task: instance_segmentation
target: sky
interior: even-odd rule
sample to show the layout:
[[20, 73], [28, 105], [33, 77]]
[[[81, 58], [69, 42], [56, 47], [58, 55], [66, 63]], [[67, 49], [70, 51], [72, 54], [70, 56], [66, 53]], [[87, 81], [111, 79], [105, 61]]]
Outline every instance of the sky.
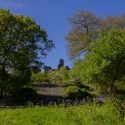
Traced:
[[66, 41], [64, 38], [68, 33], [68, 32], [71, 28], [71, 27], [68, 22], [67, 18], [73, 17], [77, 12], [78, 14], [79, 9], [84, 9], [89, 10], [93, 12], [97, 15], [101, 17], [105, 17], [107, 15], [112, 15], [125, 13], [125, 0], [0, 0], [0, 8], [5, 9], [10, 9], [10, 12], [16, 15], [20, 15], [29, 16], [35, 20], [37, 24], [41, 26], [41, 29], [46, 29], [48, 35], [48, 39], [53, 41], [55, 45], [55, 49], [54, 47], [51, 52], [49, 52], [46, 58], [41, 60], [46, 66], [50, 66], [54, 69], [57, 69], [59, 63], [59, 59], [64, 59], [64, 65], [67, 66], [72, 67], [72, 63], [71, 60], [70, 62], [66, 53], [66, 49], [65, 47]]

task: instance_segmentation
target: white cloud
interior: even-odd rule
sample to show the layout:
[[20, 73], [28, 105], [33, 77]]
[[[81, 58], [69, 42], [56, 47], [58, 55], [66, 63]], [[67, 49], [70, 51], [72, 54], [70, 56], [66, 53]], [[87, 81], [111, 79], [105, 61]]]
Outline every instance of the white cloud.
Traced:
[[10, 9], [13, 8], [22, 8], [22, 4], [13, 2], [12, 0], [0, 0], [0, 8]]

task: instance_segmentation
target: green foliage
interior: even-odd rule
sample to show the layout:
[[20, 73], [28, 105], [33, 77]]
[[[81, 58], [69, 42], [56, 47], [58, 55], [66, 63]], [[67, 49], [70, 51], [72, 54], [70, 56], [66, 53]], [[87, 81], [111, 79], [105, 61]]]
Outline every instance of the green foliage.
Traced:
[[0, 119], [1, 119], [0, 122], [1, 125], [9, 125], [7, 124], [14, 125], [22, 125], [26, 124], [28, 125], [32, 125], [36, 124], [37, 125], [41, 124], [46, 125], [68, 125], [98, 125], [96, 124], [103, 125], [124, 125], [125, 123], [125, 119], [121, 122], [118, 117], [118, 115], [114, 110], [114, 109], [111, 104], [112, 103], [107, 103], [100, 107], [96, 105], [90, 105], [86, 104], [79, 106], [70, 106], [67, 108], [61, 107], [61, 104], [60, 107], [55, 105], [54, 108], [46, 107], [41, 107], [31, 108], [21, 109], [23, 108], [13, 110], [9, 109], [5, 110], [1, 110]]
[[61, 74], [57, 71], [56, 70], [54, 71], [50, 71], [48, 74], [50, 81], [56, 83], [62, 82], [62, 78]]
[[75, 98], [79, 99], [83, 99], [83, 98], [87, 99], [87, 97], [91, 97], [92, 95], [85, 89], [80, 89], [79, 87], [75, 86], [71, 86], [67, 87], [67, 88], [65, 92], [65, 96], [66, 94], [67, 98], [72, 99], [77, 99]]
[[103, 27], [107, 27], [107, 30], [109, 30], [113, 28], [120, 29], [124, 29], [125, 27], [125, 14], [116, 14], [115, 16], [111, 16], [109, 15], [104, 18], [102, 18], [96, 15], [91, 11], [86, 10], [82, 9], [83, 10], [79, 10], [73, 17], [69, 18], [68, 17], [68, 21], [71, 26], [71, 28], [68, 33], [65, 37], [66, 41], [67, 39], [66, 45], [67, 53], [69, 57], [69, 59], [74, 60], [72, 59], [77, 59], [83, 55], [87, 52], [88, 52], [92, 49], [89, 48], [93, 40], [97, 39], [99, 35], [99, 30], [105, 28]]
[[[82, 64], [83, 66], [83, 68], [81, 70], [81, 77], [83, 81], [94, 84], [97, 84], [101, 86], [101, 89], [105, 90], [109, 95], [112, 102], [117, 109], [121, 114], [124, 117], [124, 108], [123, 106], [118, 104], [115, 98], [115, 87], [117, 86], [116, 84], [124, 77], [125, 73], [125, 66], [124, 68], [125, 62], [125, 50], [124, 52], [125, 44], [125, 30], [117, 29], [113, 29], [109, 31], [105, 30], [102, 30], [99, 36], [99, 39], [91, 44], [91, 52], [87, 53], [84, 60]], [[105, 32], [106, 31], [108, 32]]]
[[59, 69], [59, 73], [60, 73], [63, 80], [65, 80], [69, 79], [69, 73], [68, 75], [69, 71], [63, 66]]
[[69, 73], [70, 79], [72, 84], [79, 86], [83, 84], [83, 82], [80, 75], [82, 67], [82, 65], [83, 61], [81, 60], [77, 60], [74, 64], [73, 68], [71, 69]]
[[66, 69], [66, 68], [62, 66], [59, 70], [60, 71], [58, 71], [61, 77], [62, 81], [62, 85], [65, 86], [72, 84], [71, 83], [70, 77], [69, 74], [70, 71]]
[[[22, 15], [14, 15], [8, 10], [0, 9], [0, 56], [0, 81], [2, 81], [0, 84], [4, 83], [8, 83], [8, 81], [14, 82], [12, 83], [17, 86], [20, 84], [24, 85], [27, 83], [29, 83], [30, 78], [28, 74], [27, 73], [25, 78], [25, 73], [26, 73], [25, 68], [29, 66], [33, 64], [39, 65], [43, 65], [42, 64], [40, 61], [41, 58], [45, 57], [50, 50], [54, 47], [52, 40], [48, 40], [47, 37], [47, 32], [43, 29], [41, 30], [40, 26], [36, 24], [35, 20], [27, 16], [25, 17]], [[5, 90], [5, 86], [3, 85], [4, 87], [1, 87], [0, 90], [0, 94], [2, 97]], [[10, 75], [12, 77], [8, 77], [9, 75], [8, 71], [7, 73], [7, 68], [11, 69], [12, 76]], [[20, 73], [19, 74], [19, 75], [16, 74]], [[17, 83], [18, 81], [18, 85]]]
[[58, 85], [58, 83], [64, 86], [69, 86], [67, 85], [71, 84], [71, 82], [69, 74], [70, 70], [67, 70], [63, 65], [59, 70], [51, 71], [47, 73], [50, 81], [54, 83], [57, 83]]
[[33, 83], [50, 83], [50, 81], [48, 75], [44, 72], [40, 72], [42, 73], [38, 73], [36, 74], [32, 73], [31, 80]]
[[[71, 93], [71, 95], [74, 94], [75, 98], [78, 96], [76, 96], [78, 94], [78, 90], [79, 88], [75, 86], [70, 86], [66, 89], [65, 94], [69, 97]], [[75, 95], [75, 94], [76, 94], [76, 95]]]
[[62, 85], [66, 87], [72, 85], [71, 80], [69, 79], [65, 80], [64, 79]]
[[3, 81], [1, 78], [0, 80], [0, 93], [3, 93], [5, 96], [10, 90], [11, 86], [9, 80], [7, 81]]
[[29, 67], [20, 67], [20, 69], [14, 70], [12, 73], [9, 81], [11, 86], [11, 89], [15, 90], [17, 89], [24, 88], [22, 87], [27, 86], [31, 84], [31, 80], [30, 79], [31, 75], [31, 71]]
[[88, 83], [88, 84], [92, 83], [96, 84], [99, 83], [102, 85], [106, 86], [117, 80], [117, 81], [122, 79], [125, 73], [124, 64], [125, 63], [124, 56], [124, 49], [125, 45], [124, 38], [125, 34], [124, 30], [118, 30], [112, 29], [111, 31], [105, 32], [107, 30], [102, 30], [101, 34], [99, 39], [91, 44], [91, 52], [85, 55], [85, 59], [76, 64], [71, 71], [72, 78], [75, 78], [75, 76], [79, 77], [84, 83]]
[[12, 66], [17, 68], [19, 65], [20, 64], [26, 64], [39, 63], [38, 59], [39, 59], [37, 51], [40, 52], [41, 56], [41, 57], [45, 56], [48, 51], [53, 47], [53, 45], [52, 41], [48, 40], [47, 39], [47, 34], [45, 30], [41, 30], [39, 25], [37, 25], [33, 18], [27, 17], [20, 15], [19, 16], [11, 14], [9, 10], [6, 10], [0, 9], [0, 15], [1, 17], [0, 22], [1, 32], [0, 36], [1, 40], [0, 46], [1, 56], [0, 55], [1, 62], [1, 66], [6, 65], [4, 66], [12, 67]]
[[99, 83], [105, 86], [108, 85], [114, 84], [116, 81], [121, 80], [125, 73], [125, 67], [124, 69], [125, 61], [124, 57], [125, 55], [125, 50], [124, 52], [125, 44], [125, 31], [123, 30], [119, 30], [113, 29], [111, 30], [105, 34], [101, 33], [99, 38], [98, 41], [94, 42], [91, 47], [91, 51], [90, 53], [86, 55], [83, 65], [84, 68], [83, 68], [82, 72], [84, 77], [83, 79], [90, 81]]
[[16, 91], [24, 87], [25, 86], [29, 86], [31, 82], [30, 80], [31, 74], [30, 68], [28, 67], [24, 67], [20, 68], [18, 71], [18, 69], [11, 72], [11, 74], [8, 74], [8, 79], [4, 80], [0, 79], [0, 88], [1, 94], [2, 92], [5, 96], [8, 92], [8, 94], [13, 91]]
[[[125, 116], [124, 107], [123, 105], [122, 107], [122, 102], [125, 99], [120, 100], [120, 97], [119, 100], [116, 96], [115, 90], [117, 86], [121, 84], [121, 83], [124, 84], [125, 66], [125, 48], [125, 30], [123, 29], [113, 29], [109, 30], [108, 28], [105, 28], [100, 31], [100, 33], [98, 39], [94, 41], [89, 45], [89, 49], [90, 49], [89, 53], [86, 53], [84, 60], [79, 60], [81, 61], [76, 62], [73, 68], [70, 72], [70, 78], [79, 86], [80, 83], [87, 85], [87, 84], [91, 85], [95, 85], [100, 87], [100, 89], [108, 93], [113, 104], [117, 110], [117, 112], [118, 110], [123, 118]], [[116, 98], [120, 101], [120, 104], [117, 100], [116, 102]]]

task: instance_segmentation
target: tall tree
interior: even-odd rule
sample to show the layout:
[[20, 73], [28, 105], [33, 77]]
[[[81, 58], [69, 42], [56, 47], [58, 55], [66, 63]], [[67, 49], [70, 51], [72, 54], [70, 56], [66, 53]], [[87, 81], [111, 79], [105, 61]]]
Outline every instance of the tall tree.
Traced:
[[121, 107], [122, 105], [117, 106], [117, 104], [115, 100], [115, 90], [117, 83], [117, 81], [119, 81], [124, 77], [125, 73], [125, 34], [125, 30], [121, 29], [113, 29], [105, 33], [101, 33], [99, 39], [91, 45], [91, 52], [87, 54], [83, 63], [83, 67], [81, 70], [81, 75], [84, 81], [90, 82], [98, 84], [103, 87], [105, 91], [107, 91], [110, 97], [112, 102], [116, 108], [120, 111], [121, 115], [124, 116], [123, 110], [120, 110], [124, 107]]
[[97, 37], [98, 29], [102, 22], [100, 17], [96, 16], [93, 12], [85, 10], [78, 10], [80, 11], [71, 18], [68, 18], [68, 20], [72, 28], [65, 37], [65, 38], [67, 41], [66, 45], [67, 53], [69, 57], [69, 59], [75, 59], [75, 58], [80, 56], [87, 50], [90, 43], [92, 39], [95, 39]]
[[70, 60], [78, 58], [87, 50], [90, 50], [89, 46], [91, 42], [97, 38], [98, 36], [99, 30], [104, 28], [105, 26], [107, 29], [107, 31], [113, 28], [118, 29], [124, 29], [125, 27], [125, 14], [117, 14], [113, 16], [109, 15], [104, 18], [101, 18], [95, 15], [93, 12], [85, 10], [81, 10], [71, 18], [68, 18], [69, 24], [70, 24], [72, 28], [65, 37], [66, 41], [67, 39], [66, 46], [67, 53], [69, 57]]
[[14, 15], [8, 10], [0, 9], [0, 52], [0, 78], [2, 81], [6, 81], [8, 79], [7, 76], [6, 68], [11, 68], [15, 70], [20, 70], [22, 66], [23, 67], [29, 66], [33, 64], [40, 64], [40, 59], [46, 56], [49, 51], [54, 47], [53, 41], [47, 39], [47, 33], [43, 28], [42, 30], [38, 24], [36, 24], [35, 20], [27, 16], [25, 17], [22, 15]]

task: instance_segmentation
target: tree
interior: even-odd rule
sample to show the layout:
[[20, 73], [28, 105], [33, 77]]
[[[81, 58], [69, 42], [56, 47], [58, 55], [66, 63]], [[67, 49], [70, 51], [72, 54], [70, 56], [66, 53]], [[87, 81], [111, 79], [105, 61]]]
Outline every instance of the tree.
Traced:
[[124, 116], [123, 107], [122, 105], [117, 105], [117, 103], [115, 99], [115, 90], [117, 83], [117, 81], [121, 81], [125, 74], [125, 30], [121, 29], [113, 29], [105, 33], [101, 33], [98, 40], [94, 42], [93, 43], [91, 46], [91, 52], [87, 54], [85, 58], [83, 63], [82, 74], [81, 74], [83, 79], [82, 80], [86, 81], [90, 83], [90, 82], [98, 84], [108, 93], [111, 100], [114, 105], [118, 110], [122, 116]]
[[83, 63], [83, 60], [79, 59], [75, 61], [74, 64], [73, 68], [70, 70], [69, 74], [71, 81], [71, 83], [77, 85], [78, 87], [81, 83], [82, 84], [80, 73], [81, 73], [81, 68], [83, 67], [81, 67]]
[[108, 15], [108, 17], [107, 15], [105, 19], [103, 19], [103, 25], [109, 29], [109, 30], [113, 28], [118, 29], [124, 29], [125, 27], [125, 14], [117, 14], [113, 16]]
[[98, 36], [99, 30], [104, 28], [105, 26], [107, 29], [107, 31], [113, 28], [118, 29], [124, 29], [125, 27], [125, 14], [116, 14], [115, 16], [111, 16], [109, 15], [105, 17], [107, 18], [102, 18], [94, 14], [93, 12], [85, 10], [78, 10], [80, 11], [71, 18], [68, 18], [69, 24], [70, 24], [72, 28], [65, 37], [66, 41], [67, 39], [66, 47], [67, 53], [69, 57], [70, 60], [76, 59], [83, 55], [87, 52], [90, 52], [85, 50], [90, 50], [89, 46], [92, 41], [98, 38]]
[[26, 86], [24, 87], [29, 87], [27, 86], [31, 85], [31, 80], [30, 79], [31, 75], [31, 71], [29, 67], [27, 66], [21, 66], [23, 67], [19, 67], [21, 68], [19, 69], [12, 70], [14, 71], [10, 74], [12, 75], [9, 75], [9, 79], [4, 80], [8, 83], [7, 84], [5, 87], [5, 84], [3, 84], [5, 88], [8, 86], [7, 90], [6, 88], [6, 93], [5, 94], [10, 91], [13, 92], [17, 91], [23, 87]]
[[[4, 82], [10, 79], [11, 79], [8, 74], [6, 68], [10, 68], [14, 70], [20, 70], [22, 66], [23, 67], [26, 67], [35, 64], [37, 65], [42, 64], [40, 61], [41, 58], [45, 57], [50, 50], [54, 47], [53, 41], [47, 39], [47, 32], [43, 29], [41, 29], [39, 25], [36, 24], [35, 20], [27, 16], [25, 17], [22, 15], [14, 15], [8, 10], [0, 9], [0, 53], [0, 80]], [[3, 95], [3, 91], [1, 87], [1, 95]]]
[[63, 80], [65, 80], [69, 78], [69, 74], [68, 76], [69, 71], [63, 66], [59, 69], [59, 73], [61, 74]]
[[61, 81], [60, 81], [64, 87], [65, 86], [66, 86], [70, 84], [71, 82], [69, 74], [70, 70], [69, 70], [63, 66], [58, 70], [60, 71], [58, 71], [61, 77]]
[[70, 60], [71, 58], [71, 60], [81, 56], [88, 48], [89, 45], [91, 41], [97, 37], [98, 33], [98, 29], [100, 26], [102, 22], [100, 17], [96, 16], [93, 12], [85, 10], [79, 10], [79, 11], [74, 17], [70, 18], [68, 18], [69, 23], [71, 24], [72, 28], [65, 37], [65, 38], [67, 41], [66, 45], [67, 53], [69, 57]]
[[58, 83], [62, 82], [62, 75], [58, 72], [60, 71], [54, 70], [56, 71], [52, 71], [48, 72], [48, 76], [50, 81], [53, 83]]

